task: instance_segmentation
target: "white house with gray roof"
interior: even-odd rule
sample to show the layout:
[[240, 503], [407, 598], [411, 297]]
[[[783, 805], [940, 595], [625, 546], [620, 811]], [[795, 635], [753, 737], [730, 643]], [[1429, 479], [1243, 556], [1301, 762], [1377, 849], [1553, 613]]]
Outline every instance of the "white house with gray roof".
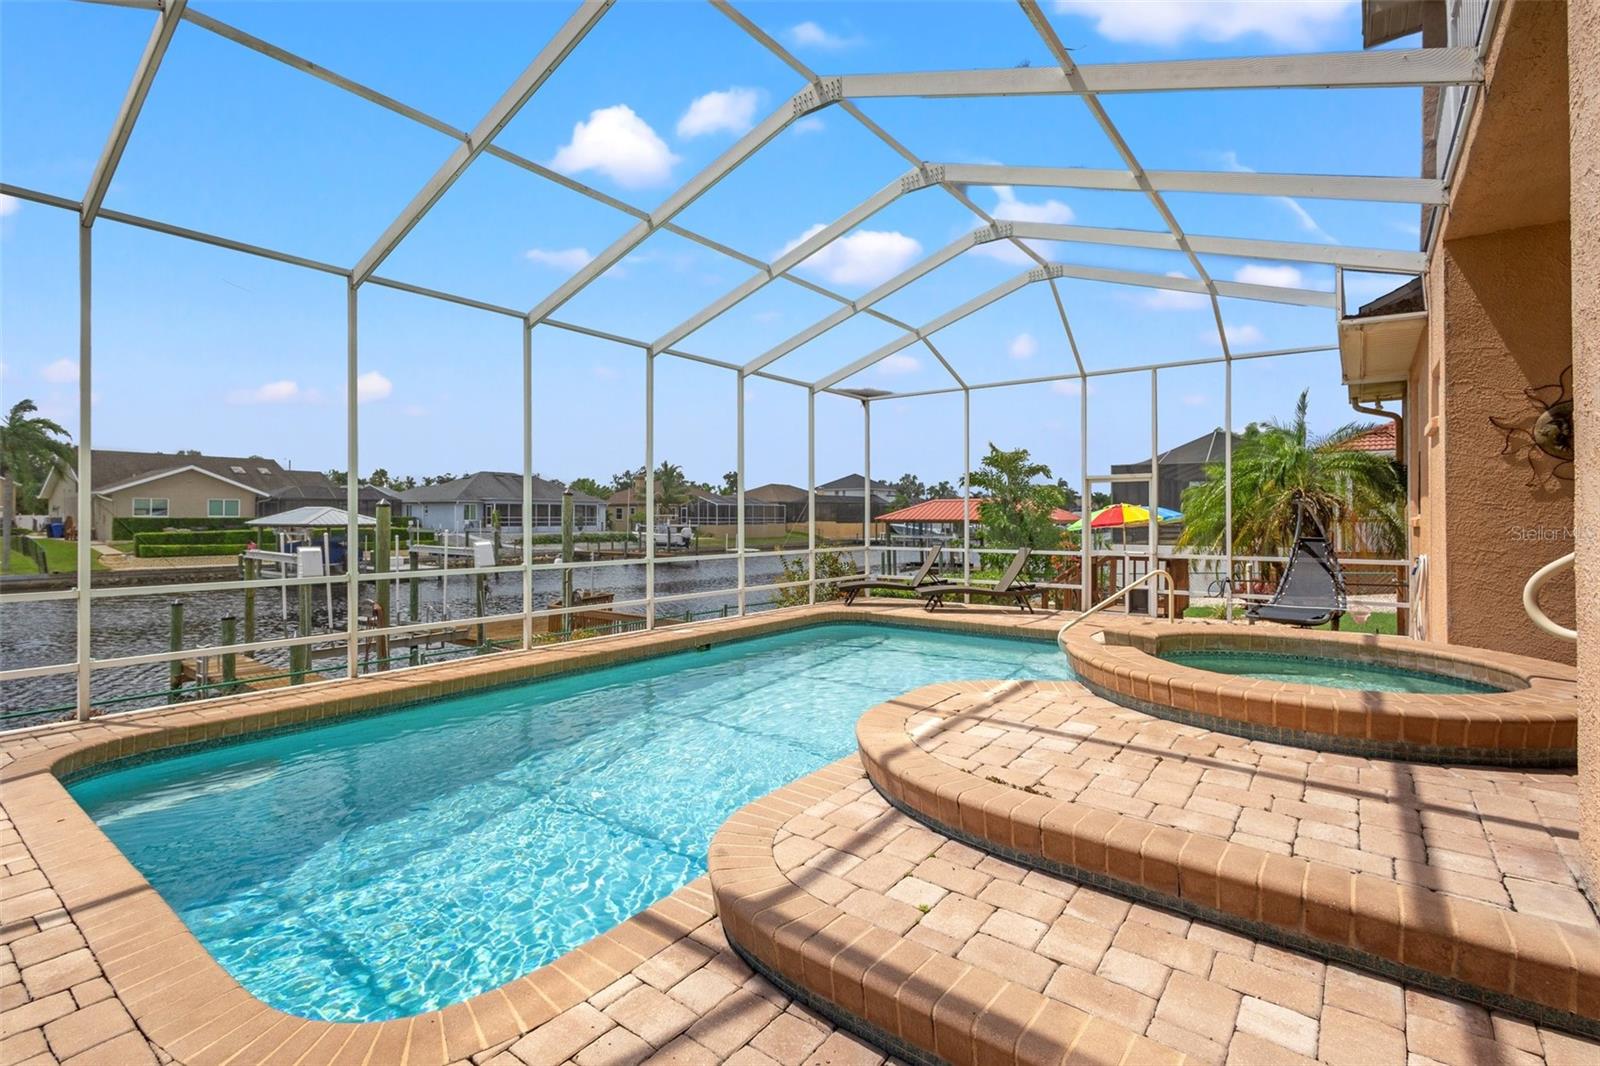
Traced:
[[[522, 525], [522, 475], [516, 473], [484, 471], [438, 483], [406, 490], [399, 495], [403, 516], [422, 528], [460, 533], [479, 532], [492, 529], [497, 515], [502, 532], [520, 532]], [[533, 496], [532, 533], [560, 533], [563, 483], [534, 475], [532, 479]], [[604, 502], [587, 494], [574, 491], [574, 528], [582, 533], [604, 531]]]

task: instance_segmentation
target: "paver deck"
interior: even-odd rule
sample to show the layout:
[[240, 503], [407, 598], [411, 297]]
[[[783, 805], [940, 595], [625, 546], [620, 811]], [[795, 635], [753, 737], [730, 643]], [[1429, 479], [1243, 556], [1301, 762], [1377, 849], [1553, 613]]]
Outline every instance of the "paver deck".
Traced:
[[787, 877], [810, 893], [893, 934], [1132, 1030], [1201, 1062], [1256, 1066], [1317, 1062], [1355, 1066], [1535, 1066], [1578, 1066], [1600, 1062], [1600, 1044], [1267, 943], [1006, 861], [935, 833], [890, 806], [863, 774], [788, 821], [776, 835], [773, 854]]
[[1145, 715], [1094, 695], [1079, 685], [1020, 684], [995, 705], [949, 697], [907, 720], [914, 743], [943, 762], [1034, 792], [1282, 854], [1291, 854], [1593, 929], [1600, 921], [1577, 886], [1577, 773], [1440, 766], [1326, 753], [1247, 739]]

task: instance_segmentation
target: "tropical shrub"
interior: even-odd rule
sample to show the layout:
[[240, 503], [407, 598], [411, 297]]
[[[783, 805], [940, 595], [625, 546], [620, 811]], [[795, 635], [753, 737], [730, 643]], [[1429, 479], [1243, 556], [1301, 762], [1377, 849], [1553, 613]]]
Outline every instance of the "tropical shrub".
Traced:
[[[1232, 502], [1235, 553], [1259, 555], [1284, 554], [1292, 547], [1298, 509], [1303, 506], [1331, 536], [1339, 525], [1360, 524], [1368, 544], [1382, 553], [1404, 553], [1406, 543], [1403, 512], [1405, 485], [1402, 471], [1392, 456], [1349, 447], [1349, 442], [1370, 430], [1370, 425], [1352, 422], [1324, 435], [1313, 434], [1307, 425], [1308, 390], [1300, 395], [1292, 421], [1251, 427], [1233, 447]], [[1207, 481], [1186, 489], [1181, 500], [1185, 526], [1178, 545], [1221, 551], [1225, 548], [1227, 495], [1223, 463], [1206, 467]]]

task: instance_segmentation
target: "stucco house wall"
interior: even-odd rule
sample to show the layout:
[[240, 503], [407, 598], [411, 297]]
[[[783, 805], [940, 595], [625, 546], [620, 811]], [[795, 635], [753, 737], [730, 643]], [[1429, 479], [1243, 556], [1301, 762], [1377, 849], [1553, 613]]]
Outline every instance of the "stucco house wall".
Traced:
[[[1576, 459], [1577, 574], [1580, 586], [1591, 591], [1600, 586], [1600, 432], [1600, 308], [1600, 249], [1594, 237], [1600, 230], [1600, 0], [1574, 0], [1568, 12], [1570, 52], [1570, 186], [1573, 289], [1572, 321], [1575, 377], [1575, 417], [1578, 424]], [[1592, 901], [1600, 900], [1600, 596], [1591, 593], [1580, 598], [1578, 613], [1579, 720], [1580, 850], [1584, 885]]]
[[[1435, 355], [1425, 393], [1438, 408], [1430, 412], [1430, 485], [1422, 521], [1438, 591], [1429, 606], [1429, 638], [1572, 662], [1573, 645], [1540, 632], [1521, 608], [1522, 586], [1530, 575], [1546, 563], [1573, 550], [1573, 482], [1535, 477], [1521, 449], [1503, 455], [1507, 436], [1490, 422], [1490, 417], [1530, 419], [1535, 409], [1523, 390], [1556, 383], [1572, 361], [1569, 227], [1563, 223], [1498, 232], [1444, 243], [1435, 258], [1429, 281], [1434, 297]], [[1548, 585], [1543, 601], [1551, 616], [1570, 625], [1576, 607], [1570, 575]], [[1530, 294], [1538, 294], [1538, 309], [1530, 307]]]
[[[1450, 204], [1426, 280], [1429, 316], [1428, 344], [1413, 363], [1407, 407], [1408, 456], [1414, 481], [1413, 551], [1429, 556], [1420, 614], [1426, 639], [1479, 646], [1570, 662], [1576, 657], [1572, 644], [1547, 636], [1529, 620], [1521, 605], [1522, 585], [1541, 565], [1574, 549], [1574, 493], [1570, 480], [1529, 486], [1532, 474], [1524, 457], [1501, 454], [1507, 438], [1488, 421], [1491, 416], [1529, 421], [1534, 410], [1523, 390], [1556, 383], [1573, 358], [1571, 236], [1569, 213], [1566, 10], [1563, 5], [1507, 0], [1486, 63], [1487, 88], [1470, 121]], [[1570, 625], [1575, 608], [1571, 579], [1551, 583], [1542, 602], [1553, 617]]]
[[183, 471], [152, 479], [141, 484], [103, 494], [108, 501], [110, 514], [114, 517], [128, 517], [134, 515], [134, 498], [167, 498], [169, 518], [202, 518], [208, 516], [208, 502], [213, 499], [238, 500], [240, 521], [255, 517], [257, 496], [253, 492], [197, 471]]
[[[111, 537], [114, 518], [134, 517], [134, 499], [139, 498], [167, 499], [168, 503], [167, 519], [175, 525], [186, 519], [208, 517], [208, 502], [213, 499], [235, 499], [239, 501], [239, 522], [255, 517], [257, 513], [257, 496], [253, 491], [230, 484], [200, 471], [188, 470], [155, 477], [140, 484], [97, 495], [94, 504], [94, 538], [105, 539]], [[77, 484], [71, 478], [55, 478], [46, 500], [48, 513], [53, 516], [75, 516], [77, 512]]]

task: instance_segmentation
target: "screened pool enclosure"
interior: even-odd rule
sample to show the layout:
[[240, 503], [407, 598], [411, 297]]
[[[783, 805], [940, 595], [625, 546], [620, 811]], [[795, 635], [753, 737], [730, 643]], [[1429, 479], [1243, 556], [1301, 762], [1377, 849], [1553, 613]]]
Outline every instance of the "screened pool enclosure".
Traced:
[[[1181, 558], [1192, 578], [1179, 594], [1231, 605], [1251, 590], [1241, 574], [1272, 558], [1235, 550], [1232, 477], [1236, 432], [1288, 412], [1281, 398], [1314, 383], [1340, 401], [1338, 324], [1357, 307], [1421, 274], [1448, 195], [1465, 106], [1482, 80], [1481, 30], [1489, 4], [1464, 4], [1450, 47], [1079, 64], [1054, 18], [1032, 0], [962, 12], [1050, 63], [841, 75], [854, 55], [794, 46], [759, 7], [678, 4], [677, 16], [734, 31], [768, 78], [767, 112], [652, 208], [641, 207], [509, 142], [506, 129], [539, 109], [549, 82], [573, 64], [605, 61], [602, 28], [648, 16], [612, 0], [543, 9], [555, 31], [526, 45], [532, 61], [468, 129], [180, 0], [106, 0], [83, 8], [149, 33], [82, 194], [5, 177], [4, 196], [73, 218], [77, 276], [76, 485], [95, 486], [97, 399], [97, 348], [124, 340], [100, 332], [105, 241], [120, 272], [153, 240], [194, 245], [297, 272], [324, 307], [341, 301], [346, 344], [319, 419], [343, 434], [345, 544], [360, 545], [361, 477], [387, 462], [375, 441], [365, 347], [370, 317], [398, 306], [445, 305], [509, 336], [492, 370], [462, 378], [445, 352], [421, 387], [477, 390], [488, 415], [468, 428], [420, 424], [415, 434], [470, 432], [520, 442], [521, 514], [535, 514], [534, 475], [551, 476], [539, 404], [593, 404], [596, 425], [634, 445], [644, 500], [657, 499], [665, 417], [686, 437], [701, 431], [712, 411], [731, 422], [734, 520], [697, 554], [678, 556], [652, 536], [583, 545], [568, 559], [510, 528], [495, 552], [451, 561], [448, 538], [432, 545], [442, 564], [420, 572], [404, 550], [379, 566], [375, 549], [337, 574], [282, 571], [153, 585], [106, 580], [93, 544], [94, 492], [77, 492], [74, 587], [3, 589], [0, 616], [15, 633], [48, 616], [54, 638], [10, 646], [0, 676], [7, 713], [116, 711], [160, 702], [174, 662], [207, 674], [222, 654], [301, 664], [301, 675], [327, 680], [429, 661], [425, 637], [447, 627], [497, 627], [505, 639], [438, 648], [440, 654], [528, 647], [545, 639], [616, 630], [572, 622], [595, 611], [570, 585], [607, 589], [606, 611], [645, 628], [817, 601], [838, 578], [818, 571], [824, 553], [868, 572], [902, 565], [928, 541], [875, 525], [873, 482], [922, 459], [914, 449], [883, 454], [883, 418], [932, 452], [964, 498], [986, 443], [1022, 423], [1087, 512], [1098, 497], [1161, 505], [1161, 457], [1194, 433], [1219, 429], [1227, 532], [1216, 548], [1178, 547], [1158, 526], [1155, 506], [1147, 527], [1047, 551], [1058, 605], [1082, 608], [1097, 599], [1097, 558], [1123, 560], [1122, 580]], [[152, 92], [184, 47], [227, 48], [427, 135], [437, 167], [359, 256], [345, 260], [118, 209], [113, 186]], [[1415, 123], [1423, 89], [1445, 94], [1437, 145], [1413, 175], [1363, 176], [1360, 141], [1344, 143], [1350, 173], [1292, 173], [1234, 165], [1182, 170], [1158, 134], [1169, 101], [1285, 93], [1295, 101], [1378, 93], [1398, 118]], [[408, 242], [439, 239], [423, 225], [483, 167], [563, 197], [605, 246], [572, 258], [565, 279], [508, 303], [512, 281], [486, 292], [456, 291], [404, 253]], [[896, 137], [895, 116], [944, 106], [992, 117], [1017, 108], [1034, 124], [1018, 161], [989, 161], [994, 142], [930, 159]], [[806, 518], [778, 543], [747, 544], [748, 439], [760, 432], [805, 473]], [[899, 226], [912, 210], [971, 224], [931, 253], [918, 244], [886, 280], [815, 268], [874, 220]], [[676, 304], [671, 326], [642, 332], [627, 299], [598, 286], [650, 284], [640, 265], [678, 250], [736, 268], [744, 280], [706, 292], [662, 284]], [[845, 203], [774, 255], [742, 246], [716, 221], [730, 185], [776, 214]], [[576, 340], [639, 383], [579, 399], [541, 380], [541, 351]], [[1395, 248], [1302, 240], [1301, 200], [1397, 220]], [[859, 542], [819, 535], [817, 486], [846, 462], [861, 473]], [[805, 149], [821, 117], [847, 144], [897, 161], [882, 187], [844, 185], [837, 157]], [[256, 612], [284, 624], [244, 640], [190, 602], [190, 627], [167, 641], [167, 603], [185, 597], [230, 596], [216, 612], [231, 621], [248, 590]], [[969, 513], [935, 543], [968, 579], [1009, 546], [982, 543]], [[1184, 224], [1214, 202], [1248, 205], [1255, 235], [1201, 235]], [[1405, 609], [1405, 552], [1353, 552], [1352, 566], [1400, 578], [1388, 602]], [[1168, 308], [1195, 315], [1204, 328], [1120, 342]], [[711, 341], [735, 313], [770, 326], [761, 340]], [[662, 376], [693, 372], [696, 410], [661, 398]], [[1012, 336], [1020, 302], [1053, 327]], [[495, 207], [538, 230], [537, 210], [511, 197]], [[163, 295], [172, 316], [188, 314], [192, 297], [176, 286]], [[813, 168], [777, 181], [772, 153]], [[307, 587], [317, 622], [288, 624]], [[1267, 332], [1250, 323], [1256, 307], [1288, 326]], [[203, 191], [208, 174], [184, 171], [181, 185]], [[374, 655], [412, 640], [422, 655]], [[426, 19], [454, 19], [450, 5], [431, 5]], [[388, 614], [335, 607], [385, 602]], [[416, 587], [440, 590], [420, 608]]]

